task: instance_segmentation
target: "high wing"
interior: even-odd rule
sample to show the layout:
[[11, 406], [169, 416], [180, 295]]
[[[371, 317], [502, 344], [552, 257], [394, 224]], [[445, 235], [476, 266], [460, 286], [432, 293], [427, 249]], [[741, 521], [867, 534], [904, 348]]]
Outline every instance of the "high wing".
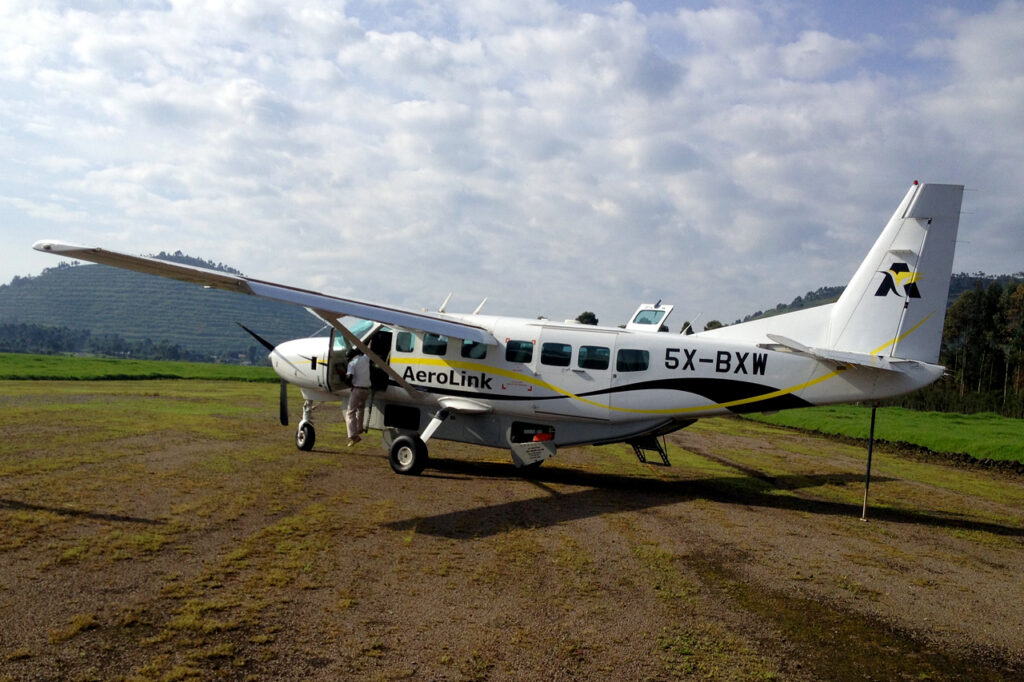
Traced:
[[52, 240], [41, 240], [32, 245], [35, 250], [178, 280], [228, 291], [232, 291], [303, 306], [314, 310], [325, 319], [330, 316], [352, 316], [402, 328], [417, 330], [492, 345], [498, 344], [496, 339], [485, 329], [448, 316], [442, 313], [420, 312], [394, 306], [385, 306], [368, 302], [333, 296], [289, 286], [222, 272], [150, 258], [130, 255], [98, 248], [70, 244]]

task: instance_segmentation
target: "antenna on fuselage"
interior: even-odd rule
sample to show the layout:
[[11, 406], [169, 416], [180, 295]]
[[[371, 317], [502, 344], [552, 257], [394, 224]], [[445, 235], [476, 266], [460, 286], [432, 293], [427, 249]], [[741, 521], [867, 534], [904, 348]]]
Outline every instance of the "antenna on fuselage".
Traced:
[[473, 312], [474, 315], [479, 314], [488, 299], [485, 297]]
[[454, 292], [449, 292], [449, 293], [441, 305], [438, 309], [438, 312], [442, 313], [446, 312], [446, 308]]

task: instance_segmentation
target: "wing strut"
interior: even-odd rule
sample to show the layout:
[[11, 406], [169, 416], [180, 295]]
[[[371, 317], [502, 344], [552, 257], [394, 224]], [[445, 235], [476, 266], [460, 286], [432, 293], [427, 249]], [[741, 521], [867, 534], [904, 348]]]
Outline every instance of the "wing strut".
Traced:
[[357, 337], [347, 328], [339, 322], [337, 318], [330, 313], [319, 309], [314, 309], [317, 315], [327, 322], [339, 333], [344, 337], [347, 342], [360, 350], [376, 365], [381, 369], [401, 387], [408, 392], [410, 396], [417, 400], [427, 400], [427, 395], [412, 386], [386, 362]]

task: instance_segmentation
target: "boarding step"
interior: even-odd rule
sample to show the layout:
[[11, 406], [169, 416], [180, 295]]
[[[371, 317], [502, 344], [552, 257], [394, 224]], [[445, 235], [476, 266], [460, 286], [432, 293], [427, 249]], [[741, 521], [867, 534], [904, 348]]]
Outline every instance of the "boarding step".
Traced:
[[[628, 440], [627, 442], [632, 447], [639, 461], [646, 464], [669, 467], [671, 465], [661, 441], [656, 436], [647, 436]], [[652, 453], [656, 453], [660, 458], [660, 462], [648, 459], [645, 453]]]

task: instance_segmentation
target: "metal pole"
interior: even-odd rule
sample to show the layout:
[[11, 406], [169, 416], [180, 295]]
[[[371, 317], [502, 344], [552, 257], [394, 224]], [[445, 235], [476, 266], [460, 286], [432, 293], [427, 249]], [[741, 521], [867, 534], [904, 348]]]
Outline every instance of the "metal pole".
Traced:
[[872, 406], [868, 447], [868, 451], [864, 494], [861, 520], [866, 522], [866, 518], [868, 496], [873, 449], [874, 434], [875, 428], [875, 421], [877, 405]]

